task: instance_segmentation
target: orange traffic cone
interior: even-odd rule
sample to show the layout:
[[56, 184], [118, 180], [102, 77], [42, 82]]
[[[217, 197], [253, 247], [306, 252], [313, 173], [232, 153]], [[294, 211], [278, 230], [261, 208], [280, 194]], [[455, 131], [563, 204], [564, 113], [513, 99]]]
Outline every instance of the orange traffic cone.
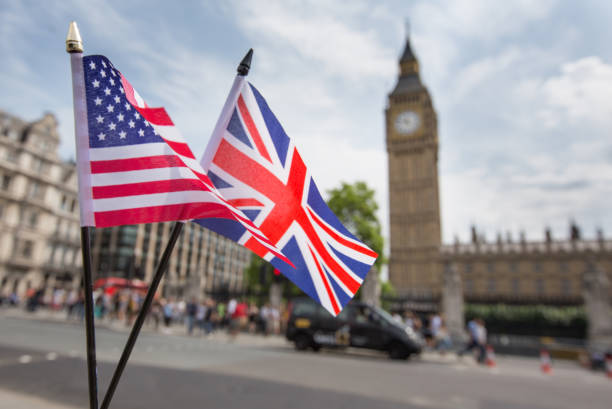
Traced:
[[607, 353], [605, 356], [605, 360], [606, 374], [608, 378], [612, 379], [612, 355], [611, 353]]
[[486, 348], [486, 365], [490, 367], [494, 367], [496, 366], [495, 355], [493, 348], [491, 345], [487, 345]]
[[541, 368], [542, 372], [546, 374], [550, 374], [552, 372], [552, 368], [550, 355], [548, 351], [544, 349], [542, 349], [540, 353]]

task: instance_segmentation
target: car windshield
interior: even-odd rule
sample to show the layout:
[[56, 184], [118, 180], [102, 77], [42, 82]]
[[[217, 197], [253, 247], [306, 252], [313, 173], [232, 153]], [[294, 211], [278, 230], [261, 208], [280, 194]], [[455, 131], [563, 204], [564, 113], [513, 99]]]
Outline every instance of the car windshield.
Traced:
[[391, 316], [388, 312], [381, 308], [377, 307], [373, 307], [373, 309], [380, 317], [383, 320], [387, 323], [396, 326], [402, 326], [402, 324], [400, 323]]

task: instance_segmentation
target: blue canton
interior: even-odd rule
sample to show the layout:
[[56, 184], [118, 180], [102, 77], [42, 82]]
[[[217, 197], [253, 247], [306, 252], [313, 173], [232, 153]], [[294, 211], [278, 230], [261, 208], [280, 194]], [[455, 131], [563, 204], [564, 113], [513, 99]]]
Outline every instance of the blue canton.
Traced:
[[99, 55], [83, 57], [88, 116], [89, 138], [90, 148], [97, 148], [130, 145], [148, 143], [163, 142], [162, 138], [155, 133], [153, 126], [140, 115], [129, 102], [125, 96], [125, 92], [121, 82], [121, 75], [107, 58]]

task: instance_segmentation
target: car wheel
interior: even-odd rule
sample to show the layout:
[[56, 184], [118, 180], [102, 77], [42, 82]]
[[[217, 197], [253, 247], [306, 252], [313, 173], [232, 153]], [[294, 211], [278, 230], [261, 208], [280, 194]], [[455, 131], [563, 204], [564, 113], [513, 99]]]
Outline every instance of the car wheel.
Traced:
[[307, 334], [301, 333], [296, 336], [294, 341], [295, 347], [296, 349], [301, 351], [306, 350], [310, 345], [311, 347], [311, 342], [310, 338]]
[[392, 359], [400, 359], [404, 360], [408, 358], [409, 354], [405, 346], [399, 343], [395, 342], [390, 345], [388, 350], [389, 356]]
[[321, 345], [319, 344], [313, 343], [311, 346], [314, 352], [319, 352], [321, 348]]

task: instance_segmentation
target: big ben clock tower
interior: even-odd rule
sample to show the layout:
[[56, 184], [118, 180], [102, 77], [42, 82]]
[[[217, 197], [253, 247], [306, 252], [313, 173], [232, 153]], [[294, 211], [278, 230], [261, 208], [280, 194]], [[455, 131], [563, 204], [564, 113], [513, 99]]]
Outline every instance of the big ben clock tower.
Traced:
[[440, 296], [441, 281], [437, 256], [441, 242], [438, 183], [438, 149], [437, 118], [428, 89], [422, 84], [419, 74], [419, 63], [412, 50], [409, 38], [407, 38], [405, 48], [400, 60], [400, 73], [396, 86], [388, 96], [388, 105], [385, 112], [386, 118], [386, 142], [388, 155], [390, 224], [390, 245], [389, 278], [400, 297], [434, 299]]

